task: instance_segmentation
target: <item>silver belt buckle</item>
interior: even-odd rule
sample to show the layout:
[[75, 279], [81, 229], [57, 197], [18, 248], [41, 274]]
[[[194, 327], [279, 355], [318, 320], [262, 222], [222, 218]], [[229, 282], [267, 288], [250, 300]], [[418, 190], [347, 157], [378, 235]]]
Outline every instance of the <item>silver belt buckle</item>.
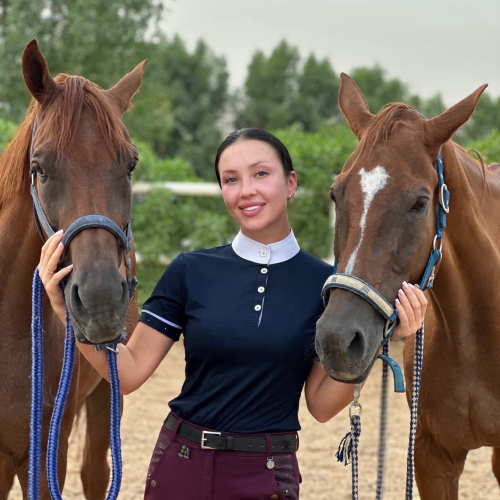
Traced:
[[208, 431], [204, 430], [203, 432], [202, 430], [201, 447], [203, 449], [217, 449], [212, 447], [206, 446], [203, 444], [205, 443], [207, 439], [206, 435], [208, 434], [215, 435], [221, 435], [221, 432]]

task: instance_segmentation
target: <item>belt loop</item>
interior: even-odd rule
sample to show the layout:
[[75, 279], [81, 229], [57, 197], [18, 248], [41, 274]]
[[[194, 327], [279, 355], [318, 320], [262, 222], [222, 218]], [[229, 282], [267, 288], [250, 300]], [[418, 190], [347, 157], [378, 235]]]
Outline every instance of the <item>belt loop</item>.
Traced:
[[233, 450], [233, 436], [229, 435], [226, 438], [226, 449], [229, 450]]
[[266, 439], [267, 451], [268, 453], [272, 453], [273, 452], [272, 445], [272, 438], [271, 434], [267, 433], [265, 435]]
[[182, 419], [178, 417], [174, 417], [176, 418], [176, 422], [175, 426], [173, 430], [173, 432], [177, 435], [181, 424], [183, 423], [183, 419]]

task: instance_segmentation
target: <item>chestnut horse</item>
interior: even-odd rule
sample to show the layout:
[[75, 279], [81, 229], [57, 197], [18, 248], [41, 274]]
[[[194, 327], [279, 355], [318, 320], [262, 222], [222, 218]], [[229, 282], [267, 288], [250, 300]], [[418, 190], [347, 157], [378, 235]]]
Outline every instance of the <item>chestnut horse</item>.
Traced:
[[[33, 167], [37, 169], [36, 186], [43, 210], [53, 228], [66, 228], [80, 216], [97, 213], [107, 216], [122, 228], [126, 227], [131, 212], [132, 192], [130, 177], [138, 155], [120, 119], [142, 83], [144, 61], [109, 90], [103, 90], [82, 77], [62, 74], [53, 79], [34, 40], [24, 49], [22, 67], [25, 82], [33, 98], [26, 119], [0, 159], [0, 318], [0, 340], [2, 360], [0, 366], [0, 500], [6, 500], [17, 473], [24, 494], [27, 498], [30, 407], [31, 338], [30, 331], [32, 274], [39, 261], [42, 243], [35, 224], [30, 187], [30, 145], [35, 117], [39, 120], [33, 146]], [[138, 313], [136, 300], [129, 302], [122, 252], [115, 237], [108, 230], [93, 228], [77, 234], [65, 254], [64, 265], [74, 263], [65, 291], [67, 304], [78, 339], [91, 343], [113, 342], [123, 330], [126, 319], [128, 330], [136, 324]], [[109, 468], [106, 457], [109, 444], [109, 386], [83, 357], [77, 355], [72, 386], [62, 424], [59, 453], [59, 482], [64, 484], [68, 439], [75, 416], [85, 404], [87, 423], [86, 438], [81, 476], [86, 499], [104, 500], [109, 477]], [[45, 296], [43, 309], [44, 321], [44, 393], [41, 499], [49, 499], [45, 470], [45, 455], [49, 422], [58, 385], [63, 357], [64, 329]]]
[[[457, 499], [459, 479], [469, 450], [484, 446], [493, 447], [493, 472], [500, 483], [500, 367], [500, 317], [498, 312], [500, 272], [500, 168], [478, 163], [462, 148], [449, 139], [471, 116], [485, 85], [439, 116], [427, 121], [404, 104], [391, 104], [375, 115], [371, 114], [359, 88], [346, 74], [342, 76], [338, 103], [359, 143], [330, 189], [337, 213], [334, 249], [338, 262], [338, 272], [360, 277], [393, 303], [402, 282], [419, 283], [433, 245], [439, 196], [436, 159], [441, 150], [444, 167], [444, 180], [450, 192], [451, 203], [443, 238], [443, 258], [436, 270], [434, 286], [427, 292], [431, 303], [425, 321], [425, 340], [418, 423], [415, 450], [415, 473], [422, 500]], [[348, 291], [337, 288], [331, 291], [327, 307], [317, 326], [317, 349], [324, 367], [331, 377], [346, 382], [359, 382], [367, 377], [382, 341], [385, 321], [368, 302]], [[405, 369], [408, 398], [412, 374], [414, 335], [405, 344]]]

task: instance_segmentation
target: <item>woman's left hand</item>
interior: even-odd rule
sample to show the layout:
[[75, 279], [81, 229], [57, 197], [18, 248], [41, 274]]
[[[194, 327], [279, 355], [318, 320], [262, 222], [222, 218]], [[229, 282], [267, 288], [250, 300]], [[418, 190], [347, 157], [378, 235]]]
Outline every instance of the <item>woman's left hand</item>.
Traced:
[[413, 334], [420, 328], [424, 320], [428, 302], [424, 294], [419, 287], [403, 282], [403, 286], [398, 292], [398, 297], [395, 304], [398, 312], [399, 322], [391, 338], [392, 342]]

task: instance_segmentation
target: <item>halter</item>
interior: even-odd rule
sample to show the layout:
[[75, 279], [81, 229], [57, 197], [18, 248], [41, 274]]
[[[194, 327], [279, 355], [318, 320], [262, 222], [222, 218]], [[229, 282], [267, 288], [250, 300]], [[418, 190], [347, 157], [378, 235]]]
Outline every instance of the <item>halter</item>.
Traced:
[[[137, 278], [131, 276], [131, 263], [129, 255], [131, 248], [131, 216], [129, 219], [124, 232], [115, 222], [101, 214], [89, 214], [81, 217], [75, 220], [67, 229], [62, 239], [62, 243], [66, 249], [75, 236], [82, 231], [89, 228], [100, 228], [105, 229], [113, 234], [119, 242], [121, 247], [125, 252], [125, 258], [126, 276], [130, 300], [133, 296], [137, 285]], [[39, 234], [44, 243], [46, 239], [43, 230], [48, 237], [56, 233], [49, 222], [41, 205], [36, 186], [36, 182], [37, 172], [33, 165], [34, 140], [37, 129], [38, 116], [36, 116], [33, 127], [30, 149], [30, 168], [29, 173], [31, 181], [30, 191], [33, 201], [33, 209], [36, 226]]]
[[[329, 292], [334, 288], [339, 288], [353, 292], [367, 301], [383, 316], [386, 321], [383, 340], [379, 347], [380, 349], [387, 343], [394, 332], [398, 317], [397, 309], [378, 291], [374, 287], [357, 277], [337, 272], [337, 261], [335, 261], [333, 273], [326, 281], [322, 290], [322, 296], [325, 308], [328, 302]], [[438, 177], [439, 201], [433, 245], [419, 287], [423, 291], [433, 286], [435, 275], [435, 270], [442, 258], [442, 245], [443, 231], [446, 226], [446, 215], [449, 211], [449, 205], [450, 193], [444, 181], [442, 155], [440, 151], [436, 163]]]
[[[394, 332], [397, 321], [397, 311], [385, 297], [373, 287], [359, 278], [341, 273], [337, 274], [337, 262], [335, 261], [333, 275], [328, 278], [322, 290], [323, 301], [326, 307], [331, 289], [339, 288], [351, 291], [369, 302], [386, 320], [383, 339], [380, 345], [383, 353], [378, 355], [383, 361], [380, 434], [377, 475], [376, 500], [383, 499], [383, 479], [386, 443], [387, 407], [387, 366], [391, 368], [394, 378], [395, 392], [404, 392], [404, 381], [401, 369], [396, 362], [388, 356], [388, 342]], [[433, 245], [418, 288], [424, 291], [433, 286], [436, 269], [442, 258], [442, 245], [443, 231], [446, 226], [446, 216], [449, 212], [450, 193], [444, 181], [442, 154], [440, 150], [436, 163], [438, 178], [439, 201]], [[414, 453], [415, 439], [417, 426], [418, 406], [423, 359], [424, 325], [416, 333], [414, 354], [411, 399], [411, 414], [407, 465], [406, 492], [405, 500], [413, 499]], [[358, 446], [361, 429], [361, 406], [358, 401], [360, 394], [360, 384], [354, 384], [354, 399], [349, 408], [351, 430], [340, 443], [337, 459], [345, 464], [352, 463], [352, 500], [358, 500]], [[423, 119], [427, 118], [417, 112]]]
[[[42, 307], [43, 287], [37, 267], [33, 280], [32, 313], [32, 387], [30, 429], [29, 477], [28, 496], [29, 500], [38, 500], [40, 496], [40, 460], [42, 440], [43, 376], [43, 330]], [[58, 477], [58, 461], [60, 429], [65, 407], [71, 384], [74, 363], [75, 339], [70, 316], [66, 307], [66, 329], [63, 364], [61, 376], [50, 423], [47, 447], [47, 478], [51, 499], [62, 500]], [[116, 356], [118, 352], [116, 344], [96, 345], [96, 350], [106, 350], [111, 391], [111, 405], [110, 440], [113, 470], [112, 482], [106, 500], [116, 500], [119, 494], [122, 472], [120, 429], [120, 395]], [[108, 217], [100, 214], [92, 214], [80, 217], [69, 226], [64, 235], [62, 241], [66, 248], [78, 233], [89, 228], [100, 228], [108, 230], [116, 237], [125, 252], [125, 262], [130, 301], [133, 297], [137, 284], [137, 277], [131, 277], [131, 263], [129, 255], [131, 247], [131, 217], [124, 231]], [[33, 199], [34, 215], [37, 229], [43, 242], [46, 240], [43, 229], [49, 238], [55, 233], [41, 206], [36, 187], [36, 169], [32, 166], [34, 139], [37, 128], [37, 117], [35, 117], [30, 148], [30, 175], [31, 181], [30, 192]], [[63, 280], [61, 287], [63, 292], [66, 284]], [[122, 341], [126, 335], [122, 335], [118, 341]]]

